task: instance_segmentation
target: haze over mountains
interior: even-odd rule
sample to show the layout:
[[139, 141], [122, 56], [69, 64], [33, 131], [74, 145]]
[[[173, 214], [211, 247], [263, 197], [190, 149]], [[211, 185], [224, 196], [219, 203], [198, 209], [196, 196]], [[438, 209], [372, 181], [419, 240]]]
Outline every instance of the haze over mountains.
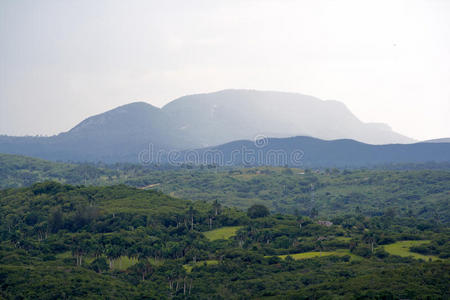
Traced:
[[324, 101], [314, 97], [300, 94], [268, 91], [242, 90], [225, 90], [216, 93], [193, 95], [179, 98], [164, 106], [162, 110], [172, 116], [178, 127], [199, 137], [200, 142], [205, 146], [210, 146], [241, 139], [252, 139], [259, 134], [270, 137], [310, 136], [326, 140], [339, 139], [352, 139], [371, 144], [410, 143], [414, 140], [394, 132], [386, 124], [368, 123], [363, 123], [341, 102], [330, 100]]
[[[144, 151], [177, 150], [196, 149], [215, 146], [239, 140], [252, 140], [257, 136], [284, 138], [296, 136], [308, 136], [325, 140], [350, 139], [371, 144], [384, 144], [411, 143], [415, 141], [393, 131], [387, 125], [361, 122], [357, 117], [353, 115], [343, 103], [336, 101], [324, 101], [314, 97], [300, 94], [247, 90], [223, 90], [215, 93], [192, 95], [179, 98], [159, 109], [147, 103], [139, 102], [128, 104], [86, 119], [67, 132], [51, 137], [18, 137], [0, 136], [0, 152], [33, 156], [53, 160], [72, 161], [137, 162], [139, 153]], [[320, 146], [327, 145], [346, 144], [347, 150], [363, 144], [348, 140], [325, 142]], [[361, 157], [361, 162], [369, 162], [371, 154], [367, 152]], [[433, 157], [426, 155], [420, 161], [430, 161]], [[389, 162], [388, 158], [400, 157], [387, 155], [383, 162]], [[406, 151], [407, 146], [391, 149]], [[375, 146], [363, 145], [367, 148], [379, 149]]]
[[432, 143], [450, 143], [450, 138], [441, 138], [439, 139], [434, 139], [425, 141], [423, 142]]

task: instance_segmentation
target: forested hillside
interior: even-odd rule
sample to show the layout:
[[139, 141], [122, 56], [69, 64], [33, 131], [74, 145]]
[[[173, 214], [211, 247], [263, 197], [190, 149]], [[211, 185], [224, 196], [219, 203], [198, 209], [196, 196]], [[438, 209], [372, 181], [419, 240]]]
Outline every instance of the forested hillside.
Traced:
[[447, 224], [450, 220], [449, 200], [450, 196], [450, 172], [425, 170], [415, 171], [395, 171], [363, 170], [341, 171], [336, 169], [321, 171], [316, 171], [285, 168], [262, 168], [247, 168], [218, 172], [206, 169], [181, 169], [169, 171], [154, 171], [142, 176], [125, 180], [127, 184], [138, 186], [159, 183], [156, 188], [172, 195], [195, 200], [218, 201], [225, 205], [238, 207], [244, 209], [255, 203], [263, 204], [275, 212], [292, 214], [297, 210], [304, 215], [316, 214], [326, 217], [358, 211], [367, 216], [377, 216], [389, 213], [427, 219], [434, 219]]
[[365, 216], [359, 211], [349, 211], [345, 216], [325, 219], [314, 216], [270, 214], [264, 206], [252, 206], [247, 212], [225, 207], [217, 202], [190, 201], [173, 198], [156, 191], [144, 191], [122, 185], [103, 187], [72, 186], [53, 182], [35, 183], [27, 188], [0, 190], [0, 296], [7, 299], [26, 298], [53, 299], [71, 298], [162, 299], [185, 299], [300, 298], [326, 299], [336, 295], [344, 299], [361, 298], [445, 298], [450, 296], [448, 291], [450, 246], [448, 227], [437, 220], [424, 220], [392, 214], [370, 217]]
[[72, 184], [103, 185], [124, 184], [140, 188], [156, 189], [171, 195], [192, 200], [219, 201], [222, 205], [244, 209], [254, 204], [263, 204], [273, 212], [292, 214], [296, 211], [307, 216], [314, 214], [324, 217], [328, 217], [358, 211], [367, 216], [379, 216], [388, 213], [406, 217], [413, 217], [447, 223], [450, 222], [449, 206], [450, 188], [450, 170], [348, 170], [328, 169], [320, 170], [266, 167], [254, 168], [238, 168], [218, 169], [214, 166], [194, 167], [187, 165], [173, 168], [124, 164], [109, 165], [73, 164], [56, 163], [19, 156], [0, 155], [0, 187], [13, 187], [28, 186], [38, 181], [51, 180]]
[[100, 168], [91, 164], [73, 164], [57, 162], [53, 162], [40, 159], [17, 155], [4, 154], [0, 154], [0, 188], [29, 186], [34, 183], [47, 180], [52, 180], [72, 184], [105, 184], [112, 181], [120, 176], [121, 172], [108, 168]]

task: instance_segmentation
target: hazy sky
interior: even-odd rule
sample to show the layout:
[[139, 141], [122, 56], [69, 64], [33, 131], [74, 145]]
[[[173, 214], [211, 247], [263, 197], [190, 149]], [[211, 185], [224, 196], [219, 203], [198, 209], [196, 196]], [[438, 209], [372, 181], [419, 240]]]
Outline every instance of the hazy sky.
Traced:
[[229, 88], [241, 88], [298, 92], [322, 98], [342, 101], [364, 122], [386, 122], [396, 131], [417, 139], [425, 139], [450, 136], [450, 0], [326, 1], [228, 1], [140, 1], [64, 0], [44, 1], [0, 0], [0, 135], [53, 134], [68, 130], [86, 117], [134, 101], [144, 101], [160, 106], [180, 96]]

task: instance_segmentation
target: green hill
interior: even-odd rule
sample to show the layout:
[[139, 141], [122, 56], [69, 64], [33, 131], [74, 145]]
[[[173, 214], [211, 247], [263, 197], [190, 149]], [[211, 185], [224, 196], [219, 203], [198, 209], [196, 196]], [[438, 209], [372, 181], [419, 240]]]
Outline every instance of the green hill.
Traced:
[[245, 168], [217, 171], [209, 169], [180, 169], [165, 171], [153, 171], [134, 178], [128, 178], [125, 183], [137, 186], [142, 186], [153, 183], [161, 183], [156, 188], [172, 195], [195, 200], [218, 201], [225, 205], [246, 209], [256, 203], [263, 204], [274, 212], [292, 214], [297, 210], [303, 215], [310, 215], [313, 209], [322, 217], [334, 217], [357, 211], [366, 216], [381, 216], [391, 210], [397, 215], [422, 219], [435, 219], [446, 223], [450, 222], [448, 195], [450, 183], [450, 171], [428, 170], [409, 171], [377, 170], [329, 170], [319, 171], [290, 168], [280, 168], [260, 167], [258, 168]]

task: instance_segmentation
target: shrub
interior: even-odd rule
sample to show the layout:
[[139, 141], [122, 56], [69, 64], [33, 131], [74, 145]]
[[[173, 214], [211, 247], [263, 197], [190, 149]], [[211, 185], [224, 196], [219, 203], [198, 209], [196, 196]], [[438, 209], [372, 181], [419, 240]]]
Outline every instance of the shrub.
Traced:
[[268, 216], [270, 213], [267, 207], [263, 205], [253, 205], [248, 209], [247, 214], [250, 218], [259, 218]]

